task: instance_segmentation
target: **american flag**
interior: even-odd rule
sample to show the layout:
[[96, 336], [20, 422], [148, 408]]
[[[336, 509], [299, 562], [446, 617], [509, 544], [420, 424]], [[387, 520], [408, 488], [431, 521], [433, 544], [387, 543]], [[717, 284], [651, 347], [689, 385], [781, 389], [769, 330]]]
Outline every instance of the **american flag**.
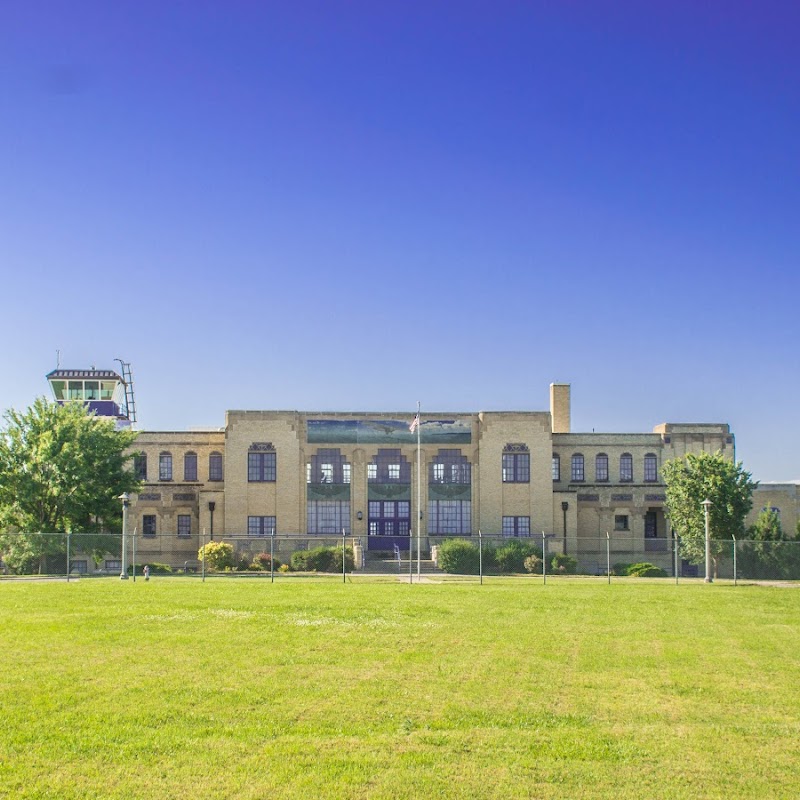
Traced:
[[410, 432], [415, 432], [419, 426], [420, 422], [419, 416], [419, 412], [418, 412], [409, 427]]

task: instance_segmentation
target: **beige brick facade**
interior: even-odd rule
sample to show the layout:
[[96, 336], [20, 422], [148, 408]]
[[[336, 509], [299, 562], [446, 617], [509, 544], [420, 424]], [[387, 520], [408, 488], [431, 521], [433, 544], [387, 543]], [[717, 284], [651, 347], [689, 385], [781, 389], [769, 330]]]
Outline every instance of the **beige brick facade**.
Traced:
[[[420, 428], [422, 475], [418, 476], [416, 436], [408, 430], [413, 414], [270, 411], [228, 411], [223, 429], [203, 432], [141, 432], [135, 447], [147, 457], [147, 478], [139, 495], [133, 497], [130, 520], [140, 535], [138, 560], [162, 561], [177, 566], [196, 558], [199, 544], [212, 536], [212, 513], [214, 538], [246, 536], [253, 519], [273, 522], [277, 534], [301, 534], [346, 528], [347, 535], [380, 545], [386, 532], [399, 536], [418, 529], [426, 547], [443, 534], [550, 535], [552, 548], [574, 554], [587, 570], [607, 551], [633, 553], [645, 560], [666, 564], [670, 559], [671, 535], [664, 513], [664, 488], [659, 471], [665, 461], [694, 451], [718, 452], [734, 458], [734, 438], [727, 424], [661, 424], [650, 433], [630, 434], [571, 433], [569, 385], [553, 384], [550, 411], [528, 412], [432, 413], [423, 415]], [[797, 487], [791, 484], [760, 492], [755, 504], [781, 507], [786, 526], [797, 522]], [[188, 481], [183, 471], [187, 454], [196, 454], [198, 474]], [[172, 457], [172, 477], [159, 475], [159, 460], [167, 453]], [[222, 475], [210, 476], [210, 457], [222, 455]], [[249, 463], [269, 465], [267, 474], [248, 474]]]

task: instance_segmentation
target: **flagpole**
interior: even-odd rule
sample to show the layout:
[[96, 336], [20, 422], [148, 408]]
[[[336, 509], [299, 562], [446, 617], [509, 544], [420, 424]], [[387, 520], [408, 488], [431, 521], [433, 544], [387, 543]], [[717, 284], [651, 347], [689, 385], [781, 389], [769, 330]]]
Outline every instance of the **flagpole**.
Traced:
[[417, 506], [418, 513], [417, 528], [417, 572], [418, 584], [420, 581], [420, 564], [421, 542], [421, 522], [422, 518], [421, 495], [421, 431], [420, 408], [420, 401], [418, 401], [417, 420], [418, 420], [416, 433], [417, 433]]

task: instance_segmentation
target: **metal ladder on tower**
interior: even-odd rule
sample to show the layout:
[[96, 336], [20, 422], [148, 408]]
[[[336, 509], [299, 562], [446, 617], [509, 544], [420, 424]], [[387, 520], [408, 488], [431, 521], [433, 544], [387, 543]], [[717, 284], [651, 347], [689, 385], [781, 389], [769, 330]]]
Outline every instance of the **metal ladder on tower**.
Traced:
[[121, 367], [122, 376], [125, 388], [126, 417], [132, 424], [136, 422], [136, 412], [132, 374], [129, 362], [125, 362], [120, 359], [114, 359], [120, 363]]

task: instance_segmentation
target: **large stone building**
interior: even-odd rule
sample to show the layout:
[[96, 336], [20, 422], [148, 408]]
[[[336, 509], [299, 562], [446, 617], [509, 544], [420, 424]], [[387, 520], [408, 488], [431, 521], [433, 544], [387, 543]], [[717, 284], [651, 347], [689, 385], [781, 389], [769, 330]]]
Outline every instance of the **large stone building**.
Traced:
[[198, 432], [140, 432], [137, 442], [136, 468], [144, 484], [139, 495], [133, 498], [128, 520], [137, 530], [138, 558], [178, 565], [197, 556], [198, 542], [202, 539], [283, 535], [340, 536], [357, 537], [367, 550], [407, 549], [409, 534], [420, 535], [424, 551], [441, 537], [478, 535], [519, 536], [548, 534], [550, 547], [576, 556], [584, 569], [591, 569], [606, 551], [607, 536], [615, 553], [669, 565], [673, 541], [664, 513], [665, 496], [659, 470], [666, 460], [701, 451], [734, 457], [734, 438], [727, 424], [666, 423], [645, 434], [572, 433], [570, 427], [570, 385], [552, 384], [549, 411], [527, 411], [423, 414], [418, 434], [410, 430], [411, 414], [274, 411], [228, 411], [223, 429]]
[[[137, 544], [137, 561], [163, 562], [177, 568], [196, 558], [200, 543], [213, 538], [246, 541], [265, 536], [353, 537], [365, 552], [406, 549], [418, 539], [424, 552], [446, 536], [548, 536], [548, 548], [576, 556], [583, 571], [601, 570], [609, 546], [616, 561], [648, 560], [670, 569], [673, 547], [672, 533], [665, 516], [665, 488], [660, 478], [663, 462], [693, 452], [721, 453], [735, 460], [734, 438], [727, 423], [663, 423], [649, 433], [572, 433], [570, 422], [570, 385], [551, 384], [549, 411], [429, 413], [413, 431], [413, 415], [362, 412], [228, 411], [223, 429], [185, 432], [139, 432], [134, 466], [143, 484], [140, 493], [131, 498], [128, 520]], [[55, 370], [47, 376], [57, 402], [79, 401], [124, 427], [136, 421], [130, 365], [121, 361], [122, 375], [106, 370]], [[800, 513], [798, 483], [764, 484], [756, 490], [749, 524], [763, 508], [779, 511], [784, 531], [794, 534]], [[113, 570], [119, 565], [113, 558], [104, 565]]]

